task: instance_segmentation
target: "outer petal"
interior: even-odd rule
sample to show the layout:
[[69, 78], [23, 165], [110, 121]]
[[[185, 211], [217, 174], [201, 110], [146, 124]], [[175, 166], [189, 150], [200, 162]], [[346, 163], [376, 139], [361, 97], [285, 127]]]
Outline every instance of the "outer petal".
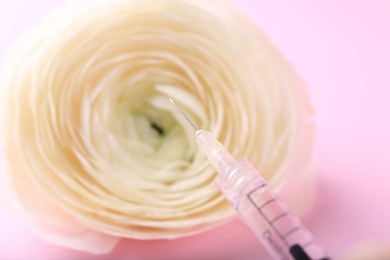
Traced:
[[[54, 244], [72, 249], [84, 251], [96, 254], [102, 254], [110, 252], [116, 245], [120, 239], [116, 237], [108, 235], [88, 229], [51, 202], [33, 182], [28, 173], [29, 171], [20, 153], [8, 139], [6, 142], [6, 157], [8, 164], [4, 168], [8, 168], [2, 173], [1, 189], [7, 204], [30, 225], [34, 232], [44, 239]], [[12, 174], [3, 174], [7, 171], [12, 172]]]

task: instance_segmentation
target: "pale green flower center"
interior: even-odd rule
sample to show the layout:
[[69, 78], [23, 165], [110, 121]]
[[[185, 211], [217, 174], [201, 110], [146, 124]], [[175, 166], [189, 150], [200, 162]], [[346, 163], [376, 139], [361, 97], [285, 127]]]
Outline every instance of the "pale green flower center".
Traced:
[[[144, 152], [148, 150], [153, 151], [153, 157], [154, 157], [168, 161], [179, 160], [185, 160], [189, 159], [186, 152], [189, 148], [188, 142], [191, 140], [186, 140], [185, 132], [182, 125], [177, 122], [171, 111], [163, 110], [157, 107], [149, 100], [145, 100], [141, 106], [131, 109], [127, 116], [128, 131], [132, 132], [130, 135], [141, 141], [145, 148]], [[151, 154], [145, 153], [145, 157]]]

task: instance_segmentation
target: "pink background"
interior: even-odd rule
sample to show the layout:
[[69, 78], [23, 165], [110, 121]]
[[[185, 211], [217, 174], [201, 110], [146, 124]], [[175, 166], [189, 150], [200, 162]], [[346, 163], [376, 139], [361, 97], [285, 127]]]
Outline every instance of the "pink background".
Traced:
[[[268, 0], [235, 0], [234, 2], [264, 30], [305, 79], [317, 112], [318, 129], [316, 151], [319, 172], [318, 185], [318, 198], [310, 213], [304, 218], [304, 222], [315, 235], [319, 243], [326, 247], [330, 255], [337, 257], [343, 254], [352, 247], [375, 241], [390, 244], [390, 54], [390, 1], [326, 0], [296, 0], [292, 1]], [[113, 254], [124, 259], [257, 259], [261, 256], [267, 257], [259, 244], [243, 224], [235, 221], [203, 234], [174, 241], [159, 241], [145, 242], [129, 240], [121, 243]], [[0, 259], [72, 259], [77, 258], [106, 259], [110, 256], [94, 257], [86, 254], [53, 246], [38, 238], [0, 203]], [[61, 0], [22, 0], [0, 1], [0, 62], [6, 50], [17, 36], [51, 9], [60, 4]]]

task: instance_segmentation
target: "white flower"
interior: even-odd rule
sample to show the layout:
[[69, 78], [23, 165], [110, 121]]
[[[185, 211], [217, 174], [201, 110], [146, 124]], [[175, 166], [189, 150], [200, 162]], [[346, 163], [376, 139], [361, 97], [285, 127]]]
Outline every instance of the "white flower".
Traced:
[[[299, 177], [310, 158], [312, 124], [305, 122], [312, 114], [300, 82], [286, 62], [254, 25], [223, 4], [172, 0], [144, 0], [90, 3], [84, 5], [68, 4], [56, 11], [16, 44], [3, 67], [1, 85], [5, 90], [5, 156], [7, 165], [6, 186], [9, 202], [40, 235], [49, 241], [67, 247], [98, 253], [110, 251], [119, 239], [126, 237], [141, 239], [175, 238], [203, 231], [219, 224], [234, 216], [234, 211], [213, 184], [215, 173], [196, 146], [193, 131], [168, 101], [168, 97], [175, 99], [191, 117], [200, 128], [210, 130], [235, 156], [248, 158], [274, 187], [281, 188], [282, 181], [290, 177]], [[298, 194], [308, 195], [309, 191], [294, 191]]]

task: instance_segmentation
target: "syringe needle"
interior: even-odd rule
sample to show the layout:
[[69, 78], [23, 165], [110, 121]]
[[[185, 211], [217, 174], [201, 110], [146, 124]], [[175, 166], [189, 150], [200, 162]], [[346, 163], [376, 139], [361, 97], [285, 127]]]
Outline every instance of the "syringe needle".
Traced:
[[194, 124], [188, 117], [180, 108], [174, 101], [172, 98], [169, 98], [170, 102], [176, 106], [176, 107], [187, 120], [193, 127], [196, 131], [196, 141], [201, 149], [204, 153], [210, 162], [217, 171], [219, 173], [224, 177], [226, 173], [226, 169], [232, 168], [229, 166], [235, 165], [237, 162], [232, 156], [224, 147], [220, 142], [213, 137], [209, 131], [203, 130], [198, 129]]
[[198, 128], [195, 125], [189, 118], [176, 103], [172, 98], [169, 98], [169, 101], [176, 106], [176, 107], [186, 119], [192, 126], [197, 132]]

